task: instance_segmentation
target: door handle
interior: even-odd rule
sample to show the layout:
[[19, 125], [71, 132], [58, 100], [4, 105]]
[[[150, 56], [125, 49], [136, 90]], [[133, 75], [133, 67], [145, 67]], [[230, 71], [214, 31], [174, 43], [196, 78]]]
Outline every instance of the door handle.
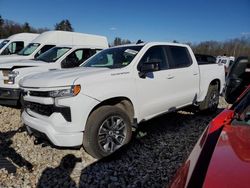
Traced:
[[193, 75], [198, 75], [198, 73], [193, 73]]

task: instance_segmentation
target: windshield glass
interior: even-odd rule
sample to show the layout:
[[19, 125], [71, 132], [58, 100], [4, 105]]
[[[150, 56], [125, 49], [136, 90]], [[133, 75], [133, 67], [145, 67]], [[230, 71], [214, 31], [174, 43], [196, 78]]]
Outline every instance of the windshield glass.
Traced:
[[40, 45], [39, 43], [31, 43], [29, 44], [18, 53], [18, 55], [28, 56], [29, 55], [33, 53]]
[[64, 47], [55, 47], [42, 54], [37, 57], [36, 60], [40, 60], [46, 62], [54, 62], [62, 56], [72, 48]]
[[10, 40], [5, 40], [1, 42], [0, 45], [0, 49], [4, 47], [9, 41]]
[[121, 68], [126, 66], [130, 64], [134, 58], [136, 56], [143, 46], [127, 46], [125, 47], [119, 47], [107, 49], [100, 52], [94, 56], [81, 66], [86, 67], [99, 67], [104, 68], [102, 67], [109, 68]]
[[[236, 78], [240, 78], [244, 79], [244, 76], [249, 75], [249, 72], [246, 72], [246, 69], [249, 68], [250, 68], [250, 62], [247, 57], [239, 57], [231, 67], [229, 72], [228, 77]], [[250, 78], [245, 78], [245, 80], [247, 80]]]

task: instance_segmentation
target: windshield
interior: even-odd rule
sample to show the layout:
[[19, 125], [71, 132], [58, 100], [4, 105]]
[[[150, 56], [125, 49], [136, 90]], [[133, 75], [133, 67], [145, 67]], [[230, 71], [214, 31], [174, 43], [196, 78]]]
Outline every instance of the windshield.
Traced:
[[38, 60], [46, 62], [54, 62], [62, 56], [72, 48], [64, 47], [55, 47], [42, 54], [37, 57], [36, 60]]
[[230, 70], [228, 74], [228, 77], [237, 78], [239, 78], [247, 80], [249, 79], [249, 77], [244, 78], [244, 76], [249, 76], [249, 72], [246, 72], [246, 69], [249, 68], [250, 68], [250, 62], [247, 57], [239, 57], [235, 62], [230, 68]]
[[121, 68], [126, 66], [130, 64], [134, 58], [136, 56], [143, 46], [127, 46], [125, 47], [119, 47], [107, 49], [100, 52], [94, 56], [81, 66], [86, 67], [99, 67], [104, 68], [102, 67], [109, 68]]
[[28, 56], [29, 55], [33, 53], [40, 45], [39, 43], [31, 43], [29, 44], [18, 53], [18, 55]]
[[4, 47], [9, 41], [10, 40], [5, 40], [1, 42], [0, 45], [0, 49]]

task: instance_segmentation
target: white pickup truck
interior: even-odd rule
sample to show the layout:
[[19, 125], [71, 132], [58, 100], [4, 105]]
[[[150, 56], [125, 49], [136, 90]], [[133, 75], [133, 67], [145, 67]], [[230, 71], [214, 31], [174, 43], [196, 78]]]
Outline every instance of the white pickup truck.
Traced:
[[52, 71], [42, 74], [38, 74], [26, 77], [20, 81], [20, 85], [23, 91], [23, 98], [24, 110], [22, 114], [22, 119], [27, 128], [29, 133], [33, 133], [37, 137], [45, 137], [51, 141], [55, 146], [70, 147], [83, 145], [87, 152], [96, 158], [101, 158], [108, 155], [127, 143], [131, 140], [132, 127], [138, 123], [145, 121], [164, 113], [176, 110], [185, 106], [192, 105], [199, 106], [201, 110], [216, 110], [219, 100], [219, 94], [223, 89], [225, 80], [224, 69], [223, 65], [215, 64], [207, 64], [199, 66], [190, 47], [186, 45], [173, 43], [151, 42], [147, 43], [120, 46], [107, 49], [100, 52], [90, 58], [80, 67], [68, 70]]

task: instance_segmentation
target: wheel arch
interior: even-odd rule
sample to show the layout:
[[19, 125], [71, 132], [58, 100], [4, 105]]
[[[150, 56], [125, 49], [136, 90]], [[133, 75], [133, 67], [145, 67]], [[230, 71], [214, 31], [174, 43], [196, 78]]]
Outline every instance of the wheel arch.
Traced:
[[109, 105], [116, 106], [120, 108], [125, 111], [128, 115], [132, 123], [134, 116], [135, 118], [135, 112], [133, 103], [129, 98], [122, 96], [118, 96], [120, 97], [114, 97], [103, 100], [102, 102], [98, 104], [93, 108], [89, 114], [89, 116], [97, 109], [102, 106]]
[[200, 102], [202, 102], [205, 98], [207, 94], [208, 90], [208, 89], [211, 85], [215, 85], [218, 84], [218, 88], [220, 93], [222, 92], [222, 86], [221, 86], [222, 84], [220, 80], [221, 79], [215, 78], [217, 79], [214, 79], [207, 83], [210, 83], [206, 85], [208, 86], [207, 87], [203, 89], [200, 96], [197, 101]]

